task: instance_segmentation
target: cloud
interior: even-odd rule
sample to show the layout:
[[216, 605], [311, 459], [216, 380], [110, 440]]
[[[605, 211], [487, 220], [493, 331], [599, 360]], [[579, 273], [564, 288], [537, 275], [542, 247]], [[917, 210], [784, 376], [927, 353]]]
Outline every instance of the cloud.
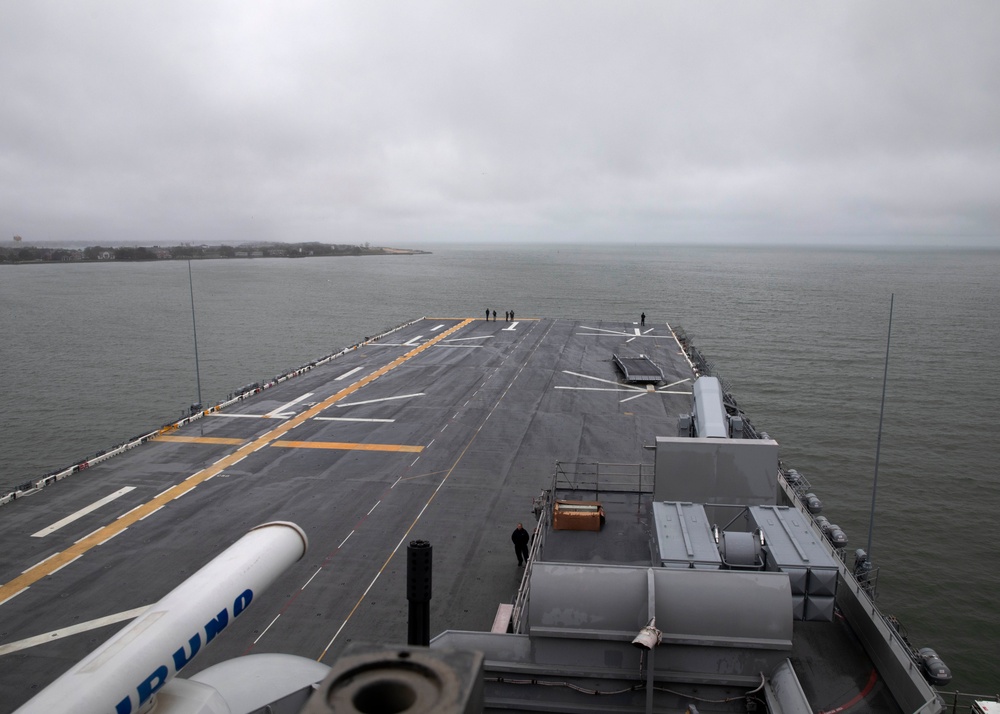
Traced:
[[994, 38], [1000, 11], [995, 3], [852, 2], [816, 5], [649, 2], [458, 3], [192, 2], [141, 4], [43, 1], [10, 5], [0, 12], [0, 81], [6, 100], [0, 119], [0, 167], [9, 179], [0, 189], [1, 230], [36, 240], [169, 242], [183, 240], [313, 240], [399, 244], [431, 240], [670, 240], [923, 241], [999, 245], [1000, 219], [992, 186], [1000, 185], [1000, 49]]

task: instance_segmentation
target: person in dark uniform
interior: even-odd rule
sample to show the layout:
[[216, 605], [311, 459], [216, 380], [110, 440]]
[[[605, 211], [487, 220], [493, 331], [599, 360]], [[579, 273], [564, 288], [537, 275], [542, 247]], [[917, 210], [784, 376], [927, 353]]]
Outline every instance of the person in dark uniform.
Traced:
[[496, 312], [494, 309], [492, 312], [493, 318], [494, 323], [496, 320]]
[[490, 311], [488, 307], [486, 310], [486, 320], [489, 321], [489, 319]]
[[510, 312], [510, 320], [513, 321], [514, 319], [514, 312], [512, 309]]
[[522, 523], [518, 523], [516, 528], [511, 535], [511, 539], [514, 545], [515, 553], [517, 557], [519, 566], [522, 566], [528, 558], [528, 544], [530, 539], [530, 535], [523, 527]]
[[641, 315], [641, 326], [644, 326], [645, 324], [645, 315], [644, 311]]

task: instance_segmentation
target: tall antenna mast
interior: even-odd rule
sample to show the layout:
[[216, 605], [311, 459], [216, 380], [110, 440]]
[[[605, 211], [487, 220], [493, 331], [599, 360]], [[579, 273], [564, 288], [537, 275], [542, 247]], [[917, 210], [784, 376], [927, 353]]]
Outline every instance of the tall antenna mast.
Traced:
[[198, 408], [200, 409], [203, 403], [201, 389], [199, 359], [198, 355], [197, 336], [195, 314], [193, 288], [193, 282], [190, 257], [188, 260], [189, 276], [189, 282], [191, 301], [192, 321], [194, 341], [194, 345], [196, 369], [196, 374], [198, 398]]
[[869, 559], [871, 558], [877, 487], [880, 451], [885, 401], [891, 331], [894, 297], [894, 292], [890, 298], [890, 308], [886, 352], [878, 432], [877, 439], [872, 497], [867, 546], [867, 552]]

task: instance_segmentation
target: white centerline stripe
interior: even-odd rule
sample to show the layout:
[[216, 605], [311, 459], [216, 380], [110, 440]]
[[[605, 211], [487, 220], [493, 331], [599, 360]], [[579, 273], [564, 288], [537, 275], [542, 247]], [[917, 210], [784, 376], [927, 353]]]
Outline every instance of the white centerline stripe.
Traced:
[[443, 324], [439, 324], [431, 329], [432, 332], [435, 332], [445, 327], [445, 325]]
[[88, 514], [106, 504], [111, 502], [135, 489], [135, 487], [128, 486], [121, 489], [85, 507], [47, 527], [31, 535], [31, 537], [43, 537], [63, 527]]
[[254, 640], [253, 644], [257, 644], [264, 635], [277, 620], [280, 616], [280, 612], [271, 622], [265, 629], [258, 637], [258, 638]]
[[314, 420], [332, 421], [351, 422], [368, 422], [387, 423], [391, 423], [395, 421], [395, 419], [381, 418], [359, 418], [337, 417], [314, 417]]
[[356, 531], [352, 530], [344, 540], [338, 545], [338, 549], [341, 548], [354, 533]]
[[368, 512], [366, 515], [371, 515], [371, 514], [377, 507], [380, 503], [381, 502], [380, 500], [376, 502], [376, 503]]
[[356, 373], [363, 368], [359, 366], [337, 377], [336, 377], [334, 381], [339, 381], [344, 379], [347, 377]]
[[419, 335], [404, 343], [403, 342], [403, 346], [416, 346], [417, 339], [418, 340], [423, 339], [423, 335]]
[[421, 396], [425, 396], [425, 393], [415, 393], [413, 394], [399, 395], [376, 399], [346, 403], [338, 403], [335, 405], [339, 408], [360, 405], [376, 403], [393, 400], [404, 399]]
[[322, 568], [318, 568], [316, 571], [302, 587], [300, 590], [304, 590], [320, 572], [321, 572]]

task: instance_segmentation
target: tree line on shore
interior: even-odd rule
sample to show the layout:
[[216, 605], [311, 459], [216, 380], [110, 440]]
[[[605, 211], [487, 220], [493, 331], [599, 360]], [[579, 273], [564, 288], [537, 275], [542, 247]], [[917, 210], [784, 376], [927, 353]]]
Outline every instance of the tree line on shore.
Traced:
[[60, 262], [184, 260], [191, 259], [229, 259], [275, 257], [291, 258], [321, 256], [347, 256], [405, 254], [418, 254], [426, 251], [393, 249], [370, 246], [369, 242], [362, 245], [311, 243], [277, 243], [233, 245], [195, 245], [185, 244], [167, 247], [153, 246], [122, 246], [116, 247], [90, 246], [83, 248], [52, 248], [28, 246], [0, 246], [0, 263], [37, 263]]

